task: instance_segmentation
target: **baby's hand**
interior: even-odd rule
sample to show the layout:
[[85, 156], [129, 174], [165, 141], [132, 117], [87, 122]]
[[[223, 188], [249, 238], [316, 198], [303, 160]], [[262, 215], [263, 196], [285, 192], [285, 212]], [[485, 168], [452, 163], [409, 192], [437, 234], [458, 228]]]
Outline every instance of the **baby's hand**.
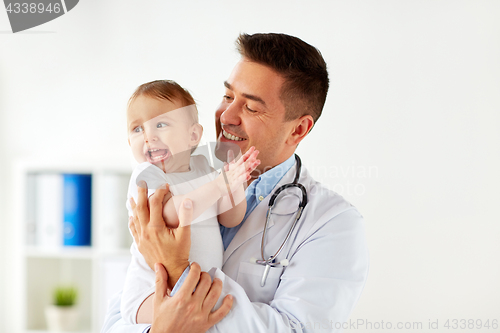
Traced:
[[239, 160], [243, 159], [246, 169], [247, 174], [247, 178], [244, 180], [248, 181], [249, 180], [251, 176], [250, 175], [261, 162], [260, 160], [256, 159], [256, 158], [259, 153], [258, 149], [257, 151], [254, 146], [251, 146], [248, 150]]
[[256, 159], [259, 152], [252, 146], [236, 163], [234, 160], [234, 154], [230, 149], [228, 152], [228, 163], [225, 164], [223, 173], [218, 177], [222, 179], [220, 179], [219, 186], [221, 193], [226, 194], [228, 187], [231, 192], [233, 192], [242, 184], [250, 179], [250, 175], [253, 170], [260, 164], [260, 160]]

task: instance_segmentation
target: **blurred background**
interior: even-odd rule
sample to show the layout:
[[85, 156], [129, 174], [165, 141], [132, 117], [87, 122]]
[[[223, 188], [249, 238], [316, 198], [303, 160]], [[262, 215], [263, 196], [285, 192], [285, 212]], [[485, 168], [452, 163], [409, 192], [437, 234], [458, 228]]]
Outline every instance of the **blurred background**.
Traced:
[[[126, 179], [133, 168], [125, 130], [125, 109], [128, 98], [138, 85], [156, 79], [173, 79], [190, 90], [197, 101], [205, 141], [215, 138], [214, 112], [224, 93], [222, 84], [239, 58], [233, 44], [239, 33], [282, 32], [296, 36], [320, 49], [329, 67], [331, 87], [322, 117], [297, 152], [314, 176], [355, 205], [364, 216], [371, 261], [369, 280], [350, 320], [357, 323], [345, 332], [379, 332], [389, 321], [394, 331], [436, 331], [436, 322], [442, 331], [446, 322], [454, 332], [500, 331], [491, 324], [500, 319], [500, 214], [498, 209], [500, 173], [500, 1], [415, 1], [310, 1], [288, 0], [240, 2], [230, 1], [157, 1], [81, 0], [75, 8], [52, 22], [12, 35], [6, 11], [0, 11], [0, 332], [45, 331], [44, 306], [48, 304], [52, 288], [62, 283], [75, 283], [80, 291], [81, 324], [79, 330], [99, 332], [108, 293], [119, 287], [127, 257], [127, 238], [113, 239], [103, 226], [112, 218], [121, 223], [119, 210], [108, 212], [102, 208], [120, 202], [120, 179]], [[28, 240], [30, 208], [38, 199], [29, 197], [30, 178], [71, 172], [91, 174], [95, 186], [92, 191], [92, 246], [73, 253], [59, 249], [37, 248], [37, 240]], [[126, 214], [120, 231], [126, 233]], [[112, 196], [117, 202], [101, 203]]]

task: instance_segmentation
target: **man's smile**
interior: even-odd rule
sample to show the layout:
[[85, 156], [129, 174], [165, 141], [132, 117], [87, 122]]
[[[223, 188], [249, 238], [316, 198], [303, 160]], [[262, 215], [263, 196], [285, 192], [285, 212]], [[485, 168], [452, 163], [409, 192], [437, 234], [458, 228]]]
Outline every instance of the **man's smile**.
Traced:
[[236, 141], [242, 141], [247, 140], [247, 139], [237, 136], [231, 133], [230, 133], [223, 128], [221, 132], [224, 137], [229, 140]]

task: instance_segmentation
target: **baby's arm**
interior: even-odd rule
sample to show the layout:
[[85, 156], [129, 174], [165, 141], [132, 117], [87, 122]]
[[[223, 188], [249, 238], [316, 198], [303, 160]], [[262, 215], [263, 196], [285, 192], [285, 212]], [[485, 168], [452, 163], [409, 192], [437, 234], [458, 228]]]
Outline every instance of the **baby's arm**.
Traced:
[[[245, 215], [247, 205], [244, 190], [241, 186], [241, 190], [237, 190], [233, 195], [234, 199], [234, 202], [240, 202], [233, 207], [228, 195], [225, 196], [219, 201], [218, 206], [218, 211], [222, 213], [218, 213], [218, 222], [224, 226], [230, 228], [234, 227], [240, 223], [243, 219]], [[238, 199], [242, 197], [242, 200], [238, 200]]]
[[221, 196], [221, 192], [216, 180], [209, 182], [190, 192], [184, 195], [177, 195], [173, 196], [164, 202], [163, 213], [163, 217], [166, 222], [166, 225], [170, 228], [177, 228], [179, 225], [178, 212], [180, 205], [185, 198], [189, 198], [193, 203], [193, 220], [194, 220], [219, 200]]
[[[242, 183], [232, 191], [232, 201], [228, 192], [226, 190], [225, 194], [218, 203], [218, 219], [219, 223], [226, 227], [231, 228], [241, 223], [245, 215], [247, 206], [244, 187]], [[247, 176], [246, 180], [250, 179], [250, 173], [261, 163], [256, 158], [259, 152], [252, 146], [241, 158], [244, 162]], [[234, 165], [230, 164], [225, 166], [225, 169], [230, 169]]]
[[[221, 199], [218, 205], [219, 218], [222, 211], [223, 213], [222, 217], [225, 223], [221, 223], [226, 226], [239, 224], [243, 218], [246, 210], [246, 203], [243, 185], [244, 182], [249, 179], [251, 173], [260, 162], [256, 157], [258, 153], [253, 146], [237, 162], [233, 162], [225, 166], [226, 170], [215, 179], [184, 195], [179, 195], [173, 196], [164, 204], [163, 215], [168, 227], [176, 228], [179, 223], [177, 212], [181, 203], [185, 198], [189, 198], [193, 203], [193, 221], [210, 207]], [[231, 197], [227, 194], [231, 190], [234, 203], [239, 203], [233, 208], [231, 201]], [[241, 211], [243, 215], [238, 220], [234, 220], [236, 212], [239, 218]], [[234, 211], [229, 213], [227, 211]]]

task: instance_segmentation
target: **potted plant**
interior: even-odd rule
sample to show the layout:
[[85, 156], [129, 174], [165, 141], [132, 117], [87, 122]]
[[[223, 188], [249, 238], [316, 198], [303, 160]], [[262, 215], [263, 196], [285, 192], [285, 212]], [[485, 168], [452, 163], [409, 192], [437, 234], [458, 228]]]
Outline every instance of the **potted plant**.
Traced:
[[77, 329], [78, 325], [79, 314], [76, 306], [77, 292], [77, 288], [70, 286], [59, 286], [54, 289], [53, 296], [53, 304], [47, 307], [45, 312], [47, 321], [48, 330], [57, 332], [66, 331], [73, 331]]

